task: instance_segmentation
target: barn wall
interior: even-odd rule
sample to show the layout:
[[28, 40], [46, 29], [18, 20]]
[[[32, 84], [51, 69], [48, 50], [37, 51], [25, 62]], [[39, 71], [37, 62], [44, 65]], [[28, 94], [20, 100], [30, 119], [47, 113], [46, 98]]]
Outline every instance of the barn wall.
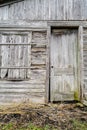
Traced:
[[[5, 30], [5, 25], [10, 31], [9, 24], [11, 28], [12, 27], [17, 28], [18, 26], [23, 27], [27, 30], [25, 27], [33, 28], [34, 29], [38, 29], [43, 28], [47, 29], [47, 21], [55, 21], [53, 20], [60, 21], [69, 20], [73, 21], [78, 20], [87, 20], [87, 0], [81, 1], [83, 0], [24, 0], [24, 1], [16, 3], [2, 7], [0, 7], [0, 25], [2, 28], [2, 30]], [[31, 43], [30, 48], [31, 63], [30, 68], [30, 79], [27, 81], [23, 81], [19, 82], [17, 81], [13, 82], [13, 81], [1, 80], [0, 83], [0, 104], [8, 103], [21, 102], [29, 102], [27, 101], [33, 102], [31, 101], [35, 102], [44, 103], [46, 98], [46, 69], [47, 49], [47, 33], [45, 32], [35, 32], [31, 31], [32, 35]], [[0, 56], [1, 54], [3, 57], [4, 56], [4, 52], [3, 52], [1, 48], [0, 49]], [[5, 70], [1, 70], [0, 74], [6, 71], [6, 68]], [[3, 63], [6, 63], [5, 58], [2, 59], [4, 59]], [[2, 51], [3, 53], [3, 55], [2, 54]]]
[[[0, 31], [0, 58], [0, 68], [1, 66], [0, 73], [0, 79], [1, 77], [0, 84], [0, 104], [7, 105], [5, 104], [16, 103], [31, 102], [40, 103], [44, 103], [46, 98], [45, 96], [46, 78], [46, 61], [47, 37], [47, 32], [45, 31], [22, 31], [24, 32], [18, 31], [13, 31], [9, 30], [11, 31]], [[26, 67], [29, 69], [15, 69], [15, 67]], [[26, 45], [17, 45], [20, 44], [28, 44], [28, 46]], [[13, 66], [13, 70], [12, 68]]]
[[86, 20], [87, 18], [87, 0], [81, 1], [83, 0], [24, 0], [24, 1], [12, 4], [12, 5], [5, 6], [0, 8], [0, 20], [27, 20], [25, 21], [30, 20]]

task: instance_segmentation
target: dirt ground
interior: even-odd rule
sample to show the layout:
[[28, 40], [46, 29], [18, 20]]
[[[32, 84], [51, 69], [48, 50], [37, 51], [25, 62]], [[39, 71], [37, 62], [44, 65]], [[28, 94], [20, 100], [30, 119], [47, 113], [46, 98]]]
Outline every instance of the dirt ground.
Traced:
[[38, 126], [42, 126], [42, 127], [46, 125], [50, 125], [49, 126], [63, 130], [65, 130], [67, 128], [68, 130], [72, 130], [72, 124], [73, 120], [77, 120], [82, 122], [83, 123], [87, 123], [87, 107], [82, 105], [83, 104], [77, 103], [59, 103], [55, 104], [50, 104], [31, 106], [33, 105], [19, 105], [12, 108], [12, 107], [10, 108], [0, 109], [0, 122], [1, 124], [5, 124], [11, 122], [12, 122], [16, 125], [21, 125], [26, 126], [27, 124], [27, 123], [31, 122], [36, 125]]

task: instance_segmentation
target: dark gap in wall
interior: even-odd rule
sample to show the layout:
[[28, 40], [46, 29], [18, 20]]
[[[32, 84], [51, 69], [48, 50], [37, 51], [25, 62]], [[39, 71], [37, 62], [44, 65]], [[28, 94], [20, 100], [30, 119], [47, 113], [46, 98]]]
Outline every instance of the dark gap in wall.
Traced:
[[79, 29], [76, 27], [67, 27], [63, 26], [65, 27], [51, 27], [51, 35], [53, 33], [57, 35], [64, 35], [62, 34], [67, 35], [68, 33], [68, 35], [72, 33], [73, 33], [77, 32], [75, 31]]
[[11, 4], [23, 1], [25, 0], [0, 0], [0, 7], [6, 6], [9, 5], [9, 9]]
[[67, 104], [71, 103], [74, 104], [79, 102], [80, 101], [73, 100], [71, 101], [53, 101], [54, 104], [56, 104], [60, 103], [58, 104], [62, 103]]
[[54, 29], [77, 29], [79, 27], [76, 26], [72, 26], [74, 27], [70, 26], [59, 26], [61, 27], [57, 26], [59, 27], [55, 26], [53, 26], [52, 25], [51, 30]]
[[4, 78], [7, 78], [8, 76], [8, 69], [7, 71]]
[[14, 1], [18, 1], [16, 0], [0, 0], [0, 4], [8, 3], [9, 2]]

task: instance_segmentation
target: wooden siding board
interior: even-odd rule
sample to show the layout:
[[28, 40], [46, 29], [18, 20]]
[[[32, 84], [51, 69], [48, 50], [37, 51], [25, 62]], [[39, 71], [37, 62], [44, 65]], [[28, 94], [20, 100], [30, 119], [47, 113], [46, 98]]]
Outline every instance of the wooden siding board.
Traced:
[[44, 0], [44, 5], [43, 12], [44, 10], [43, 14], [44, 12], [43, 16], [44, 14], [44, 20], [47, 19], [49, 19], [49, 0], [48, 1], [47, 3], [47, 0]]
[[[14, 11], [15, 5], [16, 4], [13, 5], [9, 7], [8, 8], [8, 19], [13, 19], [14, 17], [15, 11], [14, 13], [15, 9]], [[3, 8], [5, 8], [4, 6]]]
[[[8, 63], [8, 51], [9, 51], [8, 47], [4, 46], [6, 47], [2, 46], [1, 49], [1, 65], [2, 67], [7, 65]], [[7, 70], [8, 69], [4, 69], [2, 70], [1, 71], [1, 78], [4, 78], [6, 76]], [[6, 37], [4, 36], [2, 36], [2, 42], [4, 42], [5, 41], [6, 43]]]
[[[15, 50], [11, 52], [11, 54], [12, 52], [15, 58], [13, 58], [14, 61], [14, 65], [11, 66], [20, 66], [20, 59], [19, 61], [20, 57], [20, 52], [21, 50], [20, 46], [14, 46], [13, 50], [14, 49]], [[13, 78], [17, 79], [18, 78], [20, 77], [20, 70], [16, 69], [15, 71], [15, 69], [11, 71], [13, 71]], [[15, 34], [15, 39], [14, 39], [17, 44], [18, 42], [18, 45], [21, 41], [21, 37], [20, 36], [16, 36]], [[15, 44], [15, 43], [14, 42], [14, 44]], [[13, 53], [13, 52], [14, 52], [15, 53]]]
[[68, 8], [67, 6], [68, 10], [68, 20], [71, 19], [72, 21], [73, 17], [73, 0], [68, 0]]
[[82, 9], [83, 13], [83, 19], [87, 20], [87, 1], [85, 0], [84, 0], [83, 5], [83, 11]]
[[81, 10], [80, 5], [80, 1], [78, 0], [73, 0], [73, 15], [75, 20], [81, 18], [80, 16], [81, 12], [80, 13]]

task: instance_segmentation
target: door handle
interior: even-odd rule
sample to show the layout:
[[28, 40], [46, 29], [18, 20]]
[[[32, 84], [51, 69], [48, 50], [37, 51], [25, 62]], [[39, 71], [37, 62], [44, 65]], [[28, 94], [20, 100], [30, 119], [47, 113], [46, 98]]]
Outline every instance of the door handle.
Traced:
[[50, 67], [53, 68], [53, 66]]

